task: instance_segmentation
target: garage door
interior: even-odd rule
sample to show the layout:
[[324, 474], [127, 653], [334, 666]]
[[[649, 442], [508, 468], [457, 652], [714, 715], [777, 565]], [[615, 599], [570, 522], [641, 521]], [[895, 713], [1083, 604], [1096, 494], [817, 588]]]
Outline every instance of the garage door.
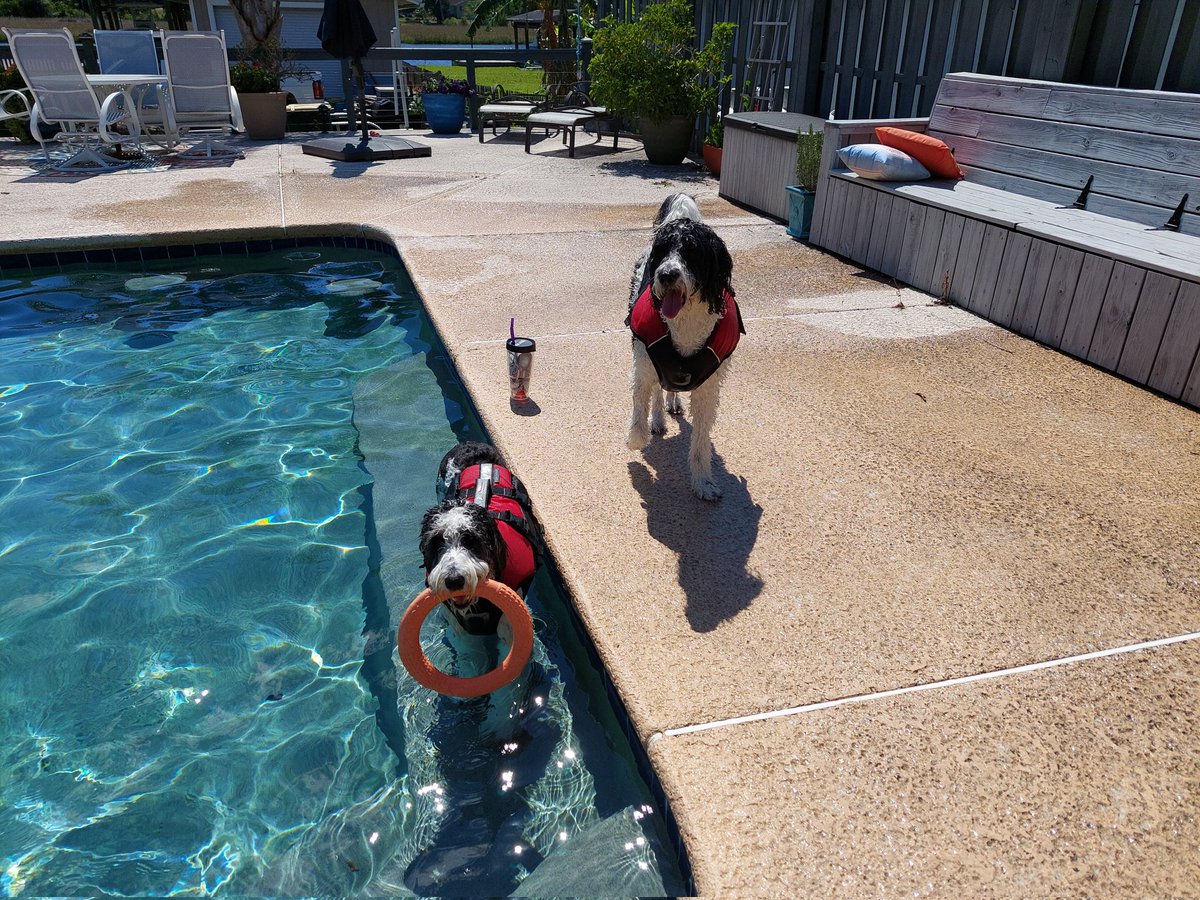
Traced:
[[[323, 9], [319, 4], [309, 8], [288, 5], [284, 7], [281, 41], [284, 47], [297, 47], [313, 48], [321, 46], [316, 35]], [[340, 61], [323, 54], [323, 58], [298, 60], [298, 64], [310, 72], [320, 74], [327, 99], [342, 99], [343, 93]], [[240, 33], [235, 15], [227, 3], [213, 5], [216, 27], [224, 30], [227, 44], [231, 48], [240, 45]], [[281, 87], [294, 95], [299, 103], [313, 100], [312, 75], [306, 78], [286, 79]]]

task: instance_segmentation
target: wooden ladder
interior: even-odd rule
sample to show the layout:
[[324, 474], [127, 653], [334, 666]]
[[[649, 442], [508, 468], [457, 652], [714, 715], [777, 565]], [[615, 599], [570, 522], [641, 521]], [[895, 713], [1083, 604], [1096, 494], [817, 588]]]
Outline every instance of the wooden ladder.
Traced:
[[746, 72], [741, 93], [743, 107], [750, 111], [779, 110], [782, 106], [785, 72], [792, 28], [791, 14], [794, 4], [781, 0], [754, 0], [751, 10], [750, 34], [747, 45]]

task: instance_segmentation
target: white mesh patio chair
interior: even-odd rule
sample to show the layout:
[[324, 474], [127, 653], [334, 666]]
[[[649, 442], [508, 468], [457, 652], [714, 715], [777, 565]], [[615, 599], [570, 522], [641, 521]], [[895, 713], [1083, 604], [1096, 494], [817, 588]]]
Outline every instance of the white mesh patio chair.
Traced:
[[30, 100], [24, 91], [13, 89], [0, 90], [0, 122], [11, 120], [26, 120], [30, 119], [31, 109]]
[[[109, 124], [125, 121], [130, 131], [129, 137], [137, 139], [137, 125], [128, 115], [126, 96], [120, 92], [109, 95], [102, 104], [86, 77], [75, 48], [74, 38], [68, 30], [17, 29], [3, 28], [13, 57], [34, 99], [34, 105], [30, 112], [30, 132], [41, 146], [52, 169], [63, 171], [104, 171], [126, 168], [130, 163], [112, 159], [97, 150], [97, 145], [118, 143], [126, 136], [109, 132]], [[61, 143], [78, 145], [76, 152], [64, 160], [54, 162], [39, 125], [56, 124], [60, 129], [53, 139]]]
[[[157, 75], [162, 72], [154, 32], [150, 30], [98, 30], [93, 32], [101, 74], [110, 75]], [[180, 141], [173, 119], [164, 108], [167, 102], [165, 86], [139, 85], [130, 91], [143, 136], [166, 149], [173, 149]]]
[[191, 132], [206, 132], [203, 141], [177, 155], [191, 157], [243, 157], [242, 150], [214, 141], [215, 134], [241, 132], [244, 126], [236, 91], [231, 85], [227, 51], [223, 31], [213, 32], [162, 32], [161, 36], [169, 99], [165, 111], [182, 140]]

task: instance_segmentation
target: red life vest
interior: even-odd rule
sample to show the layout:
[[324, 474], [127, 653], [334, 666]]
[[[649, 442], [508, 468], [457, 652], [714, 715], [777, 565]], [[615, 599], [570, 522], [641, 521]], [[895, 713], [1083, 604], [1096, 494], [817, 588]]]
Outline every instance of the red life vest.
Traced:
[[625, 319], [635, 338], [644, 344], [664, 390], [675, 392], [694, 390], [706, 381], [733, 352], [745, 330], [736, 301], [732, 293], [727, 290], [724, 295], [725, 309], [702, 349], [692, 356], [684, 357], [675, 348], [670, 338], [668, 327], [654, 306], [650, 286], [646, 285]]
[[[519, 480], [506, 467], [485, 463], [467, 467], [459, 474], [456, 488], [452, 485], [446, 496], [456, 495], [459, 499], [473, 502], [485, 507], [496, 523], [506, 546], [506, 564], [499, 580], [523, 595], [536, 571], [536, 545], [539, 541], [539, 525], [533, 516], [528, 496]], [[490, 477], [480, 481], [482, 469], [490, 470]]]

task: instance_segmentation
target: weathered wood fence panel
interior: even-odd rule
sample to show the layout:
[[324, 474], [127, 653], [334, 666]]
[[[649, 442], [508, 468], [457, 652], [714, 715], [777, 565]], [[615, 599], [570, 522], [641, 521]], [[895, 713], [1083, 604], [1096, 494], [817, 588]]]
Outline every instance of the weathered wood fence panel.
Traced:
[[[1052, 4], [1039, 0], [786, 0], [776, 6], [763, 0], [694, 0], [699, 40], [706, 41], [714, 22], [731, 21], [738, 25], [729, 71], [733, 76], [725, 109], [746, 110], [742, 97], [755, 80], [754, 20], [768, 10], [788, 21], [788, 45], [767, 50], [781, 60], [780, 84], [768, 86], [772, 109], [839, 118], [927, 116], [943, 75], [954, 70], [1092, 85], [1200, 93], [1200, 2], [1194, 0], [1061, 0]], [[600, 0], [599, 11], [626, 20], [639, 14], [647, 0]]]

